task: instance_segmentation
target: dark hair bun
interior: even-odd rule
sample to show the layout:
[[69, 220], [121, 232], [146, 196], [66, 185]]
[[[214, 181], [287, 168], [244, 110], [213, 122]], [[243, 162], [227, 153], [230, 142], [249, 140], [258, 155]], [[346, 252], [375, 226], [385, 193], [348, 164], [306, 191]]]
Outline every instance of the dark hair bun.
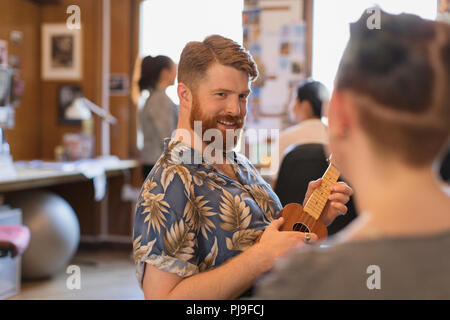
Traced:
[[139, 80], [138, 84], [141, 91], [145, 89], [153, 90], [158, 82], [162, 69], [170, 69], [172, 61], [169, 57], [161, 55], [155, 57], [151, 57], [150, 55], [142, 58], [141, 69], [141, 77]]

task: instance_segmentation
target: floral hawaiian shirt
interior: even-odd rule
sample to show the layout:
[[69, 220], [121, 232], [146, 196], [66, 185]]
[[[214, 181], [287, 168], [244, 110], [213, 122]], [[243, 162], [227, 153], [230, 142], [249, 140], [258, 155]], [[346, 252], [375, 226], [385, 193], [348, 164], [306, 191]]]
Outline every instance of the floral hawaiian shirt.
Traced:
[[141, 286], [145, 262], [159, 269], [185, 277], [214, 268], [249, 248], [282, 208], [280, 201], [269, 185], [265, 182], [250, 162], [242, 154], [231, 152], [226, 155], [231, 161], [238, 181], [223, 174], [207, 163], [200, 153], [179, 141], [166, 139], [163, 153], [145, 181], [140, 193], [136, 208], [134, 227], [133, 248], [138, 280]]

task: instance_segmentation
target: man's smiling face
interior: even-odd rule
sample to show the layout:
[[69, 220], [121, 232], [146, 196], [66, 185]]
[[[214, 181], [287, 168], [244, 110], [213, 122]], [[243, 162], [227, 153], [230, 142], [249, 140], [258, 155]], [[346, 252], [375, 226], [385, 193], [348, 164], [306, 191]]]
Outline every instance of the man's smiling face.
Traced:
[[[221, 131], [223, 139], [223, 146], [225, 146], [227, 130], [231, 130], [230, 133], [234, 133], [243, 127], [247, 111], [247, 98], [250, 92], [248, 74], [229, 66], [225, 66], [218, 63], [215, 63], [208, 68], [205, 78], [199, 81], [197, 88], [193, 93], [193, 98], [190, 116], [190, 121], [191, 127], [194, 131], [194, 121], [201, 121], [202, 125], [202, 135], [209, 129], [217, 129]], [[235, 138], [234, 145], [238, 142]], [[223, 149], [229, 149], [228, 145]]]

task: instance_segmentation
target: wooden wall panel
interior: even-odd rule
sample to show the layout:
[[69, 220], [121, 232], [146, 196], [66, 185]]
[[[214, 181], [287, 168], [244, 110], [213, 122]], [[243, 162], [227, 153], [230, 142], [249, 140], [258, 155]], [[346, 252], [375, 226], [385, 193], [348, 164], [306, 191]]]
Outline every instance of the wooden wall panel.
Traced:
[[62, 197], [71, 205], [77, 216], [80, 226], [80, 233], [84, 236], [98, 236], [100, 232], [100, 210], [101, 202], [94, 201], [94, 195], [95, 193], [92, 181], [88, 181], [84, 182], [80, 182], [63, 184], [46, 188], [48, 191], [56, 193]]
[[[0, 39], [9, 40], [9, 34], [12, 29], [24, 32], [24, 41], [19, 47], [9, 43], [9, 53], [19, 56], [22, 60], [21, 77], [25, 82], [25, 96], [17, 110], [16, 127], [6, 133], [11, 146], [14, 160], [53, 159], [55, 147], [62, 143], [63, 134], [70, 132], [80, 132], [81, 126], [58, 125], [58, 88], [65, 84], [80, 85], [86, 97], [101, 106], [102, 88], [102, 0], [61, 0], [57, 5], [40, 5], [28, 0], [0, 0]], [[108, 192], [105, 199], [98, 203], [92, 200], [93, 195], [92, 182], [68, 184], [50, 188], [70, 201], [78, 216], [83, 235], [94, 236], [116, 235], [129, 236], [132, 228], [133, 211], [130, 203], [123, 203], [120, 199], [121, 186], [124, 181], [123, 176], [109, 179]], [[67, 7], [74, 4], [81, 7], [83, 78], [78, 81], [43, 81], [40, 76], [41, 48], [41, 25], [45, 23], [65, 23], [69, 15], [66, 12]], [[114, 74], [125, 74], [131, 77], [132, 65], [137, 54], [138, 43], [139, 15], [138, 9], [140, 0], [111, 0], [111, 60], [110, 71]], [[133, 130], [133, 125], [130, 126], [130, 115], [135, 118], [135, 112], [132, 106], [130, 95], [110, 97], [110, 111], [119, 120], [119, 124], [111, 129], [111, 153], [122, 158], [129, 158], [130, 150], [130, 134]], [[96, 155], [101, 155], [101, 120], [95, 115]], [[131, 170], [130, 177], [134, 186], [140, 187], [140, 170]], [[107, 220], [102, 220], [105, 211]], [[102, 228], [106, 224], [106, 235]]]
[[[143, 0], [132, 0], [131, 17], [131, 31], [130, 35], [131, 39], [131, 80], [132, 80], [134, 70], [137, 58], [139, 54], [139, 45], [140, 23], [140, 5]], [[129, 154], [131, 158], [140, 159], [140, 151], [137, 147], [137, 105], [131, 96], [130, 118], [129, 135]]]
[[[134, 103], [132, 97], [131, 97], [129, 117], [129, 138], [128, 142], [129, 158], [137, 160], [140, 164], [138, 168], [131, 171], [132, 175], [131, 179], [131, 183], [134, 187], [139, 188], [142, 186], [144, 180], [141, 172], [142, 170], [142, 166], [140, 154], [140, 151], [137, 147], [137, 104]], [[131, 0], [132, 3], [131, 8], [131, 31], [130, 35], [131, 43], [131, 56], [130, 54], [131, 62], [130, 64], [131, 68], [131, 72], [130, 79], [132, 79], [136, 61], [139, 54], [140, 17], [140, 5], [143, 0]]]
[[[81, 81], [42, 81], [41, 108], [43, 112], [42, 123], [42, 152], [41, 157], [45, 159], [53, 159], [55, 147], [62, 143], [63, 134], [71, 132], [81, 132], [81, 126], [70, 126], [58, 124], [57, 113], [58, 107], [57, 100], [58, 88], [64, 84], [73, 84], [81, 86], [85, 96], [96, 104], [100, 104], [101, 96], [101, 0], [62, 0], [59, 5], [49, 5], [41, 6], [41, 23], [65, 23], [68, 16], [65, 9], [70, 5], [74, 4], [79, 6], [81, 10], [83, 66], [83, 76]], [[96, 149], [98, 155], [100, 136], [96, 136]], [[96, 133], [100, 122], [96, 119]]]
[[[10, 145], [12, 155], [14, 160], [22, 160], [39, 158], [41, 154], [41, 124], [40, 120], [42, 113], [40, 106], [40, 84], [39, 77], [40, 67], [39, 63], [40, 59], [40, 35], [39, 31], [40, 11], [40, 7], [36, 4], [27, 0], [0, 0], [0, 39], [8, 41], [8, 51], [10, 55], [16, 55], [21, 59], [20, 78], [25, 81], [25, 94], [16, 110], [15, 125], [14, 130], [7, 130], [6, 135], [8, 141]], [[11, 30], [17, 30], [23, 32], [23, 42], [18, 45], [9, 41]]]
[[[133, 228], [134, 208], [131, 202], [123, 202], [120, 197], [123, 185], [129, 178], [125, 179], [125, 176], [119, 176], [117, 177], [113, 177], [108, 179], [108, 191], [109, 195], [108, 200], [108, 234], [116, 236], [130, 236], [132, 232]], [[130, 173], [126, 173], [127, 176]]]
[[[130, 81], [131, 75], [131, 10], [131, 1], [115, 0], [111, 0], [111, 47], [110, 74], [122, 74], [127, 76]], [[110, 111], [118, 120], [118, 124], [110, 127], [111, 137], [110, 141], [111, 149], [111, 154], [116, 155], [122, 158], [128, 158], [129, 154], [128, 146], [129, 138], [129, 131], [131, 99], [130, 94], [119, 96], [110, 96]]]

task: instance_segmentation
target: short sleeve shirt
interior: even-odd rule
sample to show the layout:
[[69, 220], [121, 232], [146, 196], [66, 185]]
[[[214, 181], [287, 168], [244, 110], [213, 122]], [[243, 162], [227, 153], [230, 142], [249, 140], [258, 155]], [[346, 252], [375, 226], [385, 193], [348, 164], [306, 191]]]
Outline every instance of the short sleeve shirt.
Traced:
[[278, 198], [271, 188], [263, 179], [246, 157], [233, 151], [226, 155], [230, 161], [237, 177], [237, 181], [223, 174], [205, 161], [200, 153], [179, 141], [165, 139], [164, 152], [146, 179], [140, 193], [136, 208], [134, 225], [133, 248], [138, 281], [142, 285], [145, 262], [161, 270], [186, 277], [215, 268], [250, 247], [265, 228], [276, 216], [282, 207]]

